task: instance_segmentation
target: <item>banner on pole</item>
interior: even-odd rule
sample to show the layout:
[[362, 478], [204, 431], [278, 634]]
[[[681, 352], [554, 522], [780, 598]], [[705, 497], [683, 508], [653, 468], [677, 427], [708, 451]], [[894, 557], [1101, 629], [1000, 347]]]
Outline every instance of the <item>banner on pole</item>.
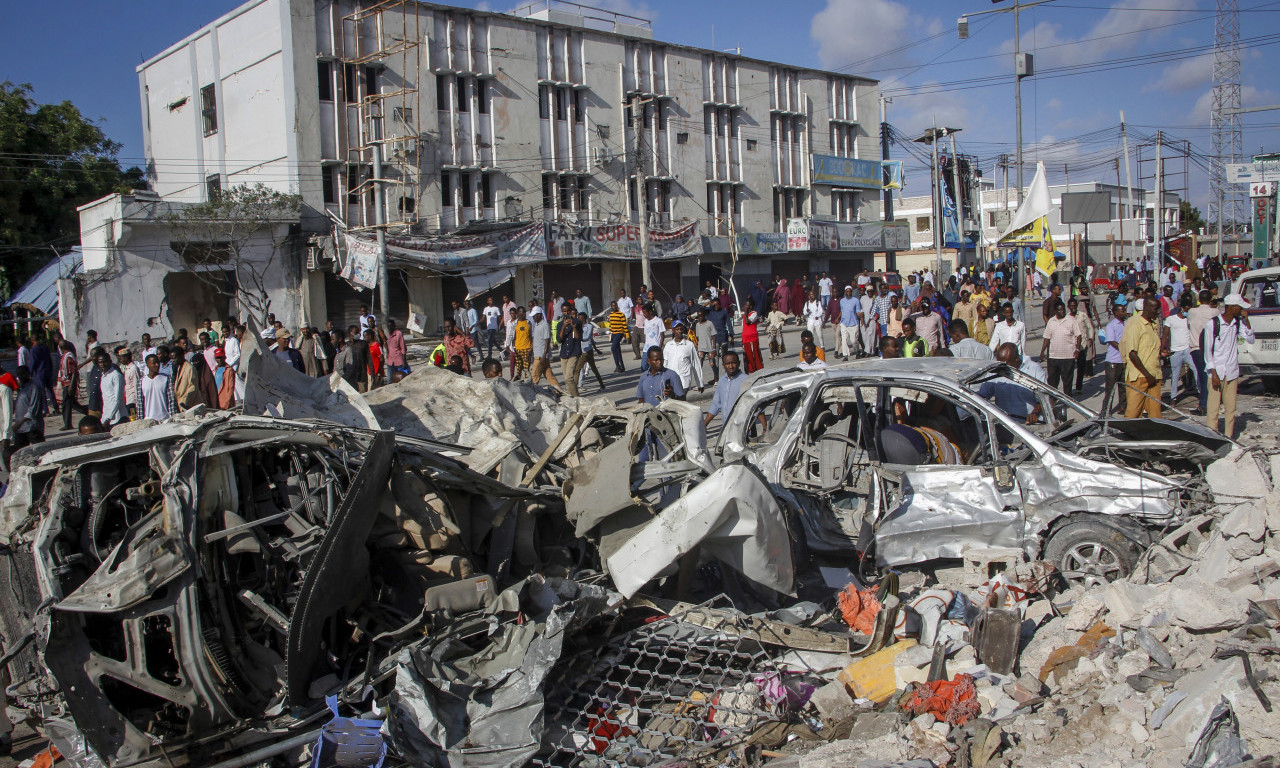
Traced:
[[409, 265], [482, 271], [492, 271], [499, 268], [532, 264], [545, 261], [548, 254], [544, 221], [523, 226], [482, 233], [431, 237], [387, 237], [388, 256], [391, 261]]
[[339, 275], [355, 285], [368, 289], [373, 289], [377, 285], [379, 255], [377, 243], [360, 239], [348, 233], [345, 237], [347, 258]]

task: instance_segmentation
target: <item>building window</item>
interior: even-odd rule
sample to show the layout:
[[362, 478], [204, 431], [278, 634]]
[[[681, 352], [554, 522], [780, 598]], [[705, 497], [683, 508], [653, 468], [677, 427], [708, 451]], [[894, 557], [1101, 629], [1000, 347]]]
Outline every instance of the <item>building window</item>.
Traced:
[[689, 135], [687, 132], [681, 132], [676, 134], [676, 143], [679, 145], [683, 145], [688, 143]]
[[555, 192], [555, 174], [544, 174], [542, 178], [542, 205], [545, 218], [549, 218], [554, 217], [556, 205]]
[[578, 198], [577, 203], [578, 210], [584, 212], [589, 209], [589, 182], [588, 178], [584, 176], [580, 176], [577, 180], [577, 194]]
[[410, 196], [401, 196], [399, 199], [399, 212], [403, 215], [412, 215], [416, 209], [416, 202], [414, 198]]
[[477, 97], [479, 114], [489, 114], [489, 91], [487, 81], [483, 80], [477, 80], [475, 87]]
[[550, 114], [551, 88], [547, 85], [539, 85], [539, 115], [541, 119], [550, 119]]
[[562, 88], [558, 88], [554, 90], [555, 111], [557, 120], [567, 120], [568, 100], [566, 89]]
[[464, 174], [459, 176], [460, 205], [464, 208], [472, 208], [474, 205], [474, 195], [473, 180], [471, 174]]
[[480, 176], [481, 190], [481, 207], [486, 209], [494, 207], [492, 187], [492, 178], [491, 174], [485, 173]]
[[466, 79], [462, 77], [455, 77], [456, 100], [457, 110], [460, 112], [468, 111], [467, 106], [468, 103], [466, 95]]
[[930, 231], [930, 217], [926, 216], [915, 217], [915, 230], [918, 232], [925, 232]]
[[573, 96], [574, 122], [581, 123], [585, 122], [585, 107], [584, 92], [580, 89], [573, 89]]
[[322, 166], [322, 185], [323, 201], [326, 205], [338, 203], [337, 197], [335, 173], [335, 169], [327, 166]]
[[409, 125], [413, 122], [413, 107], [397, 106], [393, 108], [393, 120]]
[[347, 103], [352, 103], [359, 102], [359, 68], [353, 64], [344, 64], [344, 97]]
[[366, 91], [366, 95], [377, 95], [380, 91], [378, 81], [378, 68], [369, 66], [364, 68], [364, 78]]
[[206, 196], [208, 201], [215, 201], [219, 199], [221, 195], [221, 184], [220, 175], [214, 174], [207, 177], [205, 181], [206, 189]]
[[746, 151], [757, 151], [758, 143], [756, 139], [746, 139]]
[[447, 76], [442, 74], [437, 74], [436, 79], [436, 86], [437, 108], [440, 111], [449, 111], [449, 91], [448, 87]]
[[200, 89], [204, 137], [215, 134], [218, 129], [218, 123], [215, 84], [209, 84]]
[[324, 101], [333, 101], [332, 63], [325, 61], [318, 61], [317, 66], [319, 100]]

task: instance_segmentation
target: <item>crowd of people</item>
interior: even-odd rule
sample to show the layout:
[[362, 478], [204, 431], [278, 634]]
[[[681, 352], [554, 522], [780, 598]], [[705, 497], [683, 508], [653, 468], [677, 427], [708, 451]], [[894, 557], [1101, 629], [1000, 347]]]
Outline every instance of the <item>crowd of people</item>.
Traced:
[[[486, 298], [483, 307], [454, 301], [429, 363], [467, 376], [477, 364], [485, 378], [505, 377], [577, 396], [594, 382], [601, 392], [608, 387], [598, 364], [612, 358], [614, 375], [628, 371], [627, 348], [640, 371], [636, 400], [651, 404], [715, 386], [708, 420], [730, 408], [746, 377], [764, 368], [762, 342], [772, 361], [788, 356], [784, 331], [791, 325], [802, 327], [795, 365], [804, 371], [825, 367], [831, 358], [946, 356], [1002, 360], [1067, 393], [1081, 397], [1086, 381], [1103, 371], [1104, 408], [1129, 416], [1161, 416], [1166, 381], [1170, 403], [1195, 396], [1192, 413], [1233, 436], [1239, 377], [1238, 344], [1254, 340], [1243, 296], [1220, 296], [1219, 262], [1204, 259], [1186, 268], [1138, 262], [1117, 270], [1100, 319], [1092, 297], [1093, 267], [1075, 268], [1064, 283], [1027, 270], [1021, 277], [1040, 296], [1043, 327], [1038, 348], [1029, 346], [1024, 303], [1004, 266], [960, 268], [941, 281], [929, 268], [901, 276], [861, 272], [843, 284], [830, 273], [755, 281], [742, 298], [709, 282], [692, 302], [677, 294], [667, 307], [647, 285], [632, 293], [624, 290], [599, 311], [581, 291], [517, 304], [508, 296]], [[141, 418], [161, 421], [198, 405], [227, 409], [244, 398], [241, 349], [246, 327], [229, 318], [216, 323], [206, 318], [193, 335], [180, 328], [172, 339], [156, 340], [143, 333], [138, 344], [120, 344], [109, 350], [88, 330], [83, 361], [74, 343], [57, 335], [49, 341], [21, 338], [16, 373], [0, 375], [0, 445], [6, 454], [44, 439], [45, 415], [61, 414], [63, 430], [71, 430], [74, 413], [84, 414], [78, 429], [89, 433]], [[410, 374], [405, 334], [391, 318], [382, 323], [364, 307], [350, 326], [302, 327], [295, 335], [271, 314], [259, 336], [264, 352], [307, 376], [324, 377], [337, 373], [361, 393]]]

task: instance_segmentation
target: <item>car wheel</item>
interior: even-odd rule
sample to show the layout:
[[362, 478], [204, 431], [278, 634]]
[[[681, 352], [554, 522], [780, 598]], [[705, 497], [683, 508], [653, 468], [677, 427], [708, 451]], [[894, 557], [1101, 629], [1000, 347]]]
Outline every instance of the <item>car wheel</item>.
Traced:
[[1068, 523], [1052, 533], [1044, 549], [1044, 559], [1053, 564], [1069, 584], [1082, 584], [1088, 587], [1103, 585], [1127, 576], [1131, 573], [1142, 553], [1137, 544], [1118, 530], [1095, 521], [1086, 519]]
[[1280, 376], [1268, 376], [1260, 378], [1264, 386], [1264, 390], [1267, 394], [1274, 395], [1280, 395]]

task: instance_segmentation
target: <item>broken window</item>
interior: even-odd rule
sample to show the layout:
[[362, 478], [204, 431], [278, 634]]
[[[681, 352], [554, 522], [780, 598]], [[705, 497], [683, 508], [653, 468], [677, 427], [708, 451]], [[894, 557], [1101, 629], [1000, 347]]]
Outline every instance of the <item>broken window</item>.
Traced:
[[170, 243], [171, 249], [181, 257], [185, 265], [193, 267], [228, 264], [231, 260], [234, 253], [230, 242], [182, 242], [174, 241]]

